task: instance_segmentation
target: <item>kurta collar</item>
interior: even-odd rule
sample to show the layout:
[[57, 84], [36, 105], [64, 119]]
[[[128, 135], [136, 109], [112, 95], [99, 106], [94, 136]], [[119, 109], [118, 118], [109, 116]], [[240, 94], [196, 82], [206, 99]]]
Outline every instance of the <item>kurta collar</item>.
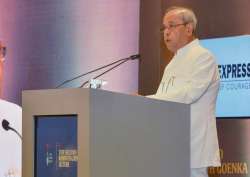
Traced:
[[178, 50], [177, 49], [176, 55], [180, 55], [183, 54], [191, 48], [195, 46], [199, 45], [199, 40], [197, 39], [195, 39], [183, 47]]

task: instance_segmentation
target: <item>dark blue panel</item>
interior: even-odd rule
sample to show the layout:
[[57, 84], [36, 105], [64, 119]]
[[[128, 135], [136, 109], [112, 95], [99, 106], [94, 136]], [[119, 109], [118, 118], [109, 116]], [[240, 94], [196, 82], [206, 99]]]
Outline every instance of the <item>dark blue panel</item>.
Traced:
[[77, 177], [77, 115], [64, 115], [62, 116], [36, 116], [35, 119], [35, 177]]

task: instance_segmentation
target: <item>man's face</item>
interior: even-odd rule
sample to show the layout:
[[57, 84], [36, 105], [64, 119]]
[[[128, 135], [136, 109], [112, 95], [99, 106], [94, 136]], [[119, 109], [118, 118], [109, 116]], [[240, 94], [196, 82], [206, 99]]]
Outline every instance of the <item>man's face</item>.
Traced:
[[186, 45], [190, 36], [189, 30], [187, 24], [188, 23], [184, 23], [180, 15], [175, 11], [170, 11], [165, 15], [163, 20], [164, 32], [164, 40], [167, 47], [170, 51], [174, 53], [179, 49], [185, 45]]

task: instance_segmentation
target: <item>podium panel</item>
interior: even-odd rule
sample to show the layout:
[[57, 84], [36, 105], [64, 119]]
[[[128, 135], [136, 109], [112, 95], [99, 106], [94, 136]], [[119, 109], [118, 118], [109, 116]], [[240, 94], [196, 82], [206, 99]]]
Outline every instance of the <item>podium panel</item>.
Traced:
[[95, 177], [177, 177], [189, 176], [190, 172], [190, 106], [185, 104], [155, 100], [148, 98], [117, 93], [102, 90], [84, 89], [59, 89], [57, 90], [44, 90], [24, 91], [22, 96], [23, 116], [23, 145], [22, 160], [23, 166], [22, 175], [26, 177]]

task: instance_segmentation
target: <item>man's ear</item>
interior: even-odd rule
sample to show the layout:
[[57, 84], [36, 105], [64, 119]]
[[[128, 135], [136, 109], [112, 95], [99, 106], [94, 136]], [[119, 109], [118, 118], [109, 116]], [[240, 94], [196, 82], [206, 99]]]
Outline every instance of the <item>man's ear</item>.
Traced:
[[191, 36], [193, 35], [193, 30], [194, 30], [192, 25], [193, 24], [190, 23], [186, 24], [186, 30], [188, 35]]

